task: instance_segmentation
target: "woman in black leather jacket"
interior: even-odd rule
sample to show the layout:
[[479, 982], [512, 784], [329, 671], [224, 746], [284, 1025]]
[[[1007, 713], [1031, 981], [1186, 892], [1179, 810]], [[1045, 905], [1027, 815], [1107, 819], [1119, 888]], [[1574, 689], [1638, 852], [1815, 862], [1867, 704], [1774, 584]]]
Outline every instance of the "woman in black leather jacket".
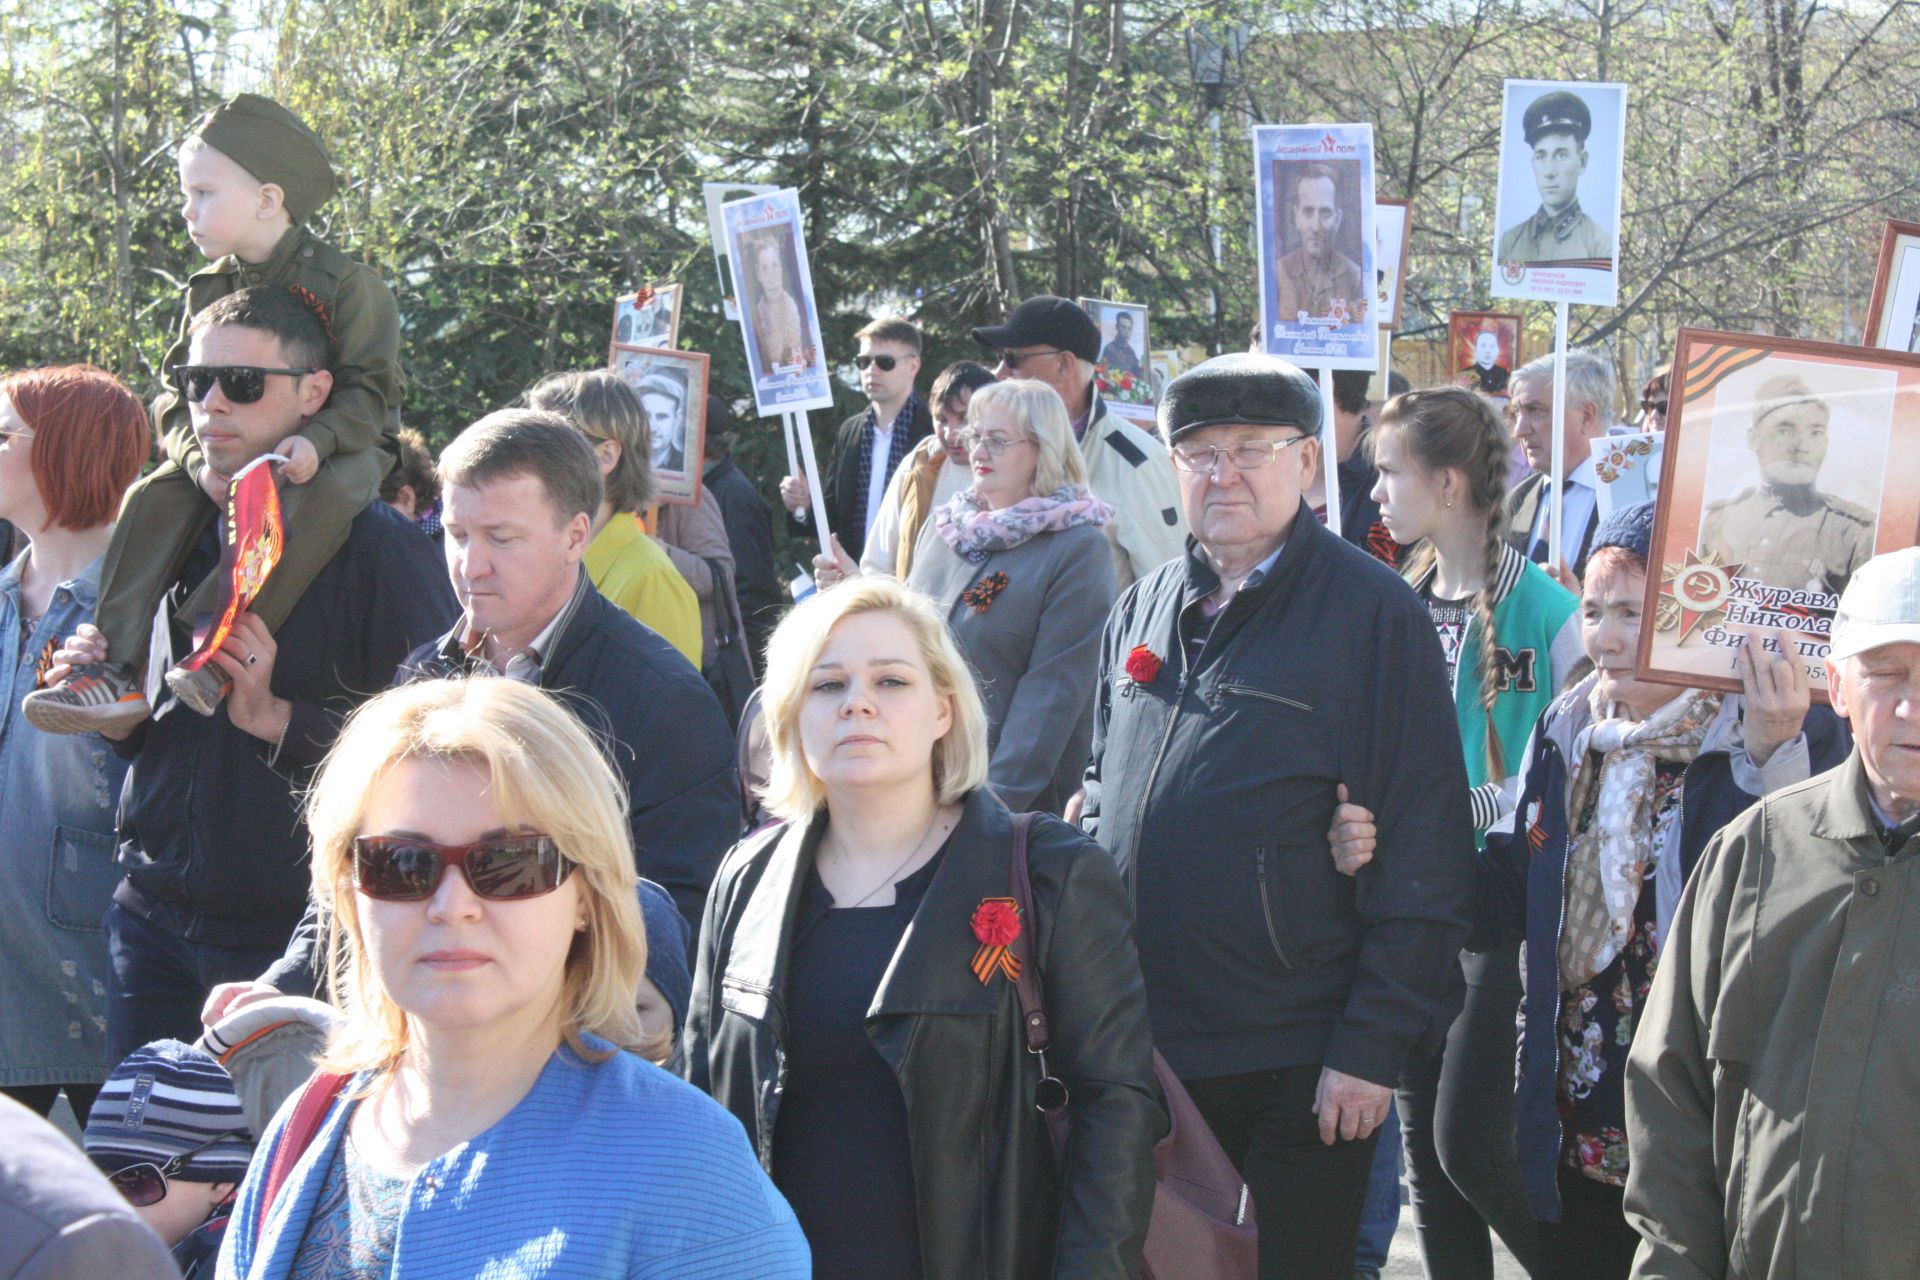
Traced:
[[[1034, 919], [1018, 919], [1011, 905], [1012, 816], [985, 786], [988, 756], [984, 714], [966, 667], [931, 604], [895, 580], [856, 579], [801, 604], [776, 631], [763, 699], [774, 759], [766, 805], [786, 822], [747, 838], [729, 854], [709, 895], [683, 1048], [687, 1076], [737, 1115], [810, 1239], [817, 1280], [1133, 1277], [1153, 1200], [1152, 1147], [1166, 1125], [1153, 1079], [1145, 1000], [1123, 888], [1108, 854], [1083, 834], [1049, 817], [1035, 818], [1029, 844]], [[1042, 1070], [1025, 1045], [1015, 985], [994, 948], [1016, 928], [1027, 932], [1044, 981], [1052, 1041], [1046, 1066], [1068, 1089], [1073, 1135], [1058, 1169], [1033, 1098]]]

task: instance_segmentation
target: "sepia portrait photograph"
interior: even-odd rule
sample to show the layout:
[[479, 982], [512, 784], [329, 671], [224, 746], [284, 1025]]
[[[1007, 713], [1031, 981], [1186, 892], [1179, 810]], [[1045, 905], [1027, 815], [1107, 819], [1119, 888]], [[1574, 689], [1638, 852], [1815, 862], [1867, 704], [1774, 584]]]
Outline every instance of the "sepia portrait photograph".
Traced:
[[1869, 308], [1865, 341], [1867, 345], [1903, 352], [1920, 352], [1920, 223], [1889, 221], [1886, 226]]
[[770, 194], [778, 190], [776, 186], [765, 184], [703, 183], [703, 192], [724, 318], [735, 323], [740, 319], [737, 289], [730, 257], [722, 209], [727, 202], [753, 196]]
[[1377, 359], [1375, 207], [1372, 126], [1364, 124], [1258, 126], [1254, 129], [1263, 348], [1269, 353], [1323, 368], [1372, 369]]
[[621, 344], [615, 347], [611, 368], [639, 397], [648, 424], [658, 500], [683, 505], [697, 505], [703, 468], [709, 357], [704, 353], [674, 351]]
[[1454, 383], [1503, 400], [1508, 397], [1511, 372], [1525, 362], [1521, 354], [1523, 322], [1519, 314], [1474, 311], [1456, 311], [1449, 314], [1448, 329], [1449, 366]]
[[1493, 296], [1610, 306], [1617, 302], [1619, 237], [1627, 87], [1617, 84], [1506, 80], [1497, 201]]
[[1754, 627], [1772, 647], [1789, 645], [1804, 659], [1816, 693], [1825, 688], [1820, 666], [1834, 609], [1852, 574], [1876, 553], [1913, 545], [1920, 530], [1920, 356], [1861, 347], [1681, 329], [1673, 371], [1653, 548], [1658, 572], [1649, 574], [1647, 610], [1655, 625], [1642, 631], [1641, 674], [1650, 680], [1738, 689], [1734, 651]]
[[832, 406], [832, 393], [822, 350], [797, 193], [786, 189], [729, 203], [723, 207], [728, 243], [740, 290], [740, 323], [758, 411], [763, 415]]

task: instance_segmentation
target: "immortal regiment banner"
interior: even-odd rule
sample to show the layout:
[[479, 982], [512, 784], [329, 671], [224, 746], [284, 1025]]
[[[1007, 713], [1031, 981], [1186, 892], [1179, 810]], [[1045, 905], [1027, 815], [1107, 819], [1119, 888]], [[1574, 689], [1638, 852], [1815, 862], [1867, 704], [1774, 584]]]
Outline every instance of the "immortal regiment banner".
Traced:
[[611, 367], [638, 396], [649, 425], [657, 497], [662, 501], [682, 505], [698, 505], [704, 461], [704, 439], [709, 369], [709, 355], [616, 343]]
[[1619, 233], [1627, 88], [1621, 84], [1508, 80], [1505, 84], [1496, 225], [1498, 233], [1491, 289], [1495, 297], [1612, 306], [1618, 299]]
[[1519, 314], [1478, 311], [1457, 311], [1449, 313], [1448, 328], [1449, 373], [1456, 385], [1476, 390], [1505, 404], [1510, 395], [1509, 384], [1512, 370], [1522, 365], [1523, 321]]
[[797, 191], [786, 189], [725, 203], [722, 209], [729, 255], [736, 266], [740, 288], [740, 321], [757, 410], [761, 416], [832, 407], [833, 402], [810, 275]]
[[243, 468], [230, 485], [220, 562], [214, 573], [218, 600], [207, 628], [195, 633], [195, 650], [178, 664], [190, 672], [205, 667], [230, 634], [237, 618], [258, 595], [285, 551], [285, 530], [271, 463], [286, 461], [281, 455], [269, 454]]
[[1599, 514], [1603, 519], [1614, 511], [1657, 499], [1664, 448], [1664, 432], [1644, 432], [1601, 436], [1589, 441], [1597, 480], [1596, 501]]
[[1374, 207], [1376, 259], [1376, 321], [1381, 328], [1396, 329], [1400, 326], [1404, 296], [1403, 286], [1410, 256], [1412, 201], [1405, 199], [1378, 199]]
[[1873, 555], [1914, 545], [1920, 533], [1920, 356], [1860, 347], [1682, 328], [1672, 370], [1666, 447], [1643, 616], [1654, 621], [1640, 633], [1639, 675], [1654, 682], [1738, 691], [1735, 650], [1754, 632], [1769, 649], [1803, 660], [1816, 698], [1826, 699], [1824, 666], [1833, 611], [1852, 573]]
[[739, 321], [738, 294], [721, 209], [725, 203], [750, 196], [771, 194], [779, 188], [769, 184], [703, 183], [703, 190], [724, 318], [729, 321]]
[[1885, 227], [1881, 252], [1870, 302], [1865, 340], [1868, 345], [1896, 351], [1920, 352], [1920, 224], [1890, 220]]
[[1095, 389], [1113, 413], [1143, 424], [1154, 424], [1157, 393], [1149, 352], [1147, 308], [1142, 305], [1082, 297], [1077, 300], [1100, 329], [1102, 348], [1095, 366]]
[[1254, 127], [1256, 222], [1263, 347], [1267, 353], [1320, 369], [1374, 369], [1378, 360], [1373, 136], [1371, 124], [1307, 124]]
[[611, 344], [670, 349], [677, 346], [683, 286], [676, 284], [663, 284], [643, 288], [616, 300]]

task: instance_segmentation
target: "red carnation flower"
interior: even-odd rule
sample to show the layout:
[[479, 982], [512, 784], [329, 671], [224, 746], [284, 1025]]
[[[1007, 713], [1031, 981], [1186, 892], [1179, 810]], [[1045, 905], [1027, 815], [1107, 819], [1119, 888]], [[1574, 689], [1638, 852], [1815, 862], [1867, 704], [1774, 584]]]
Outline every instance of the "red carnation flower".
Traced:
[[1019, 936], [1021, 927], [1017, 905], [1010, 899], [987, 899], [980, 904], [971, 918], [971, 927], [977, 939], [986, 947], [1007, 947]]
[[1150, 684], [1156, 679], [1162, 664], [1162, 659], [1151, 651], [1146, 645], [1138, 645], [1132, 649], [1126, 660], [1125, 669], [1128, 676], [1137, 686]]

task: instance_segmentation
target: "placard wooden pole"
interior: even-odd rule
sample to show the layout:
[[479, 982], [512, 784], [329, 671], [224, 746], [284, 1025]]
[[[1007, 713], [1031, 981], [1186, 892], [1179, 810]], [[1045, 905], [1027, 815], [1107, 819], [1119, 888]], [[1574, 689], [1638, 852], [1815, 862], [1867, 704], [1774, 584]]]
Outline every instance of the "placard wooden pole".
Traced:
[[810, 495], [812, 512], [822, 555], [833, 558], [831, 537], [817, 463], [806, 412], [802, 410], [791, 413], [792, 426], [799, 442], [804, 473]]
[[802, 473], [796, 453], [792, 417], [792, 413], [782, 413], [781, 418], [787, 465], [786, 475], [797, 476]]
[[[1566, 410], [1566, 360], [1568, 337], [1568, 302], [1562, 301], [1556, 304], [1554, 354], [1551, 458], [1549, 522], [1547, 528], [1547, 564], [1550, 569], [1561, 561], [1564, 487], [1567, 471], [1564, 440], [1564, 425]], [[1574, 566], [1568, 563], [1567, 570], [1572, 573]]]
[[1321, 435], [1325, 497], [1326, 527], [1338, 537], [1342, 532], [1341, 513], [1341, 498], [1338, 481], [1338, 439], [1333, 388], [1333, 375], [1331, 369], [1323, 365], [1318, 372], [1323, 411], [1323, 430]]
[[1381, 400], [1383, 404], [1392, 398], [1391, 385], [1391, 349], [1393, 337], [1392, 329], [1383, 329], [1380, 347], [1380, 364]]

